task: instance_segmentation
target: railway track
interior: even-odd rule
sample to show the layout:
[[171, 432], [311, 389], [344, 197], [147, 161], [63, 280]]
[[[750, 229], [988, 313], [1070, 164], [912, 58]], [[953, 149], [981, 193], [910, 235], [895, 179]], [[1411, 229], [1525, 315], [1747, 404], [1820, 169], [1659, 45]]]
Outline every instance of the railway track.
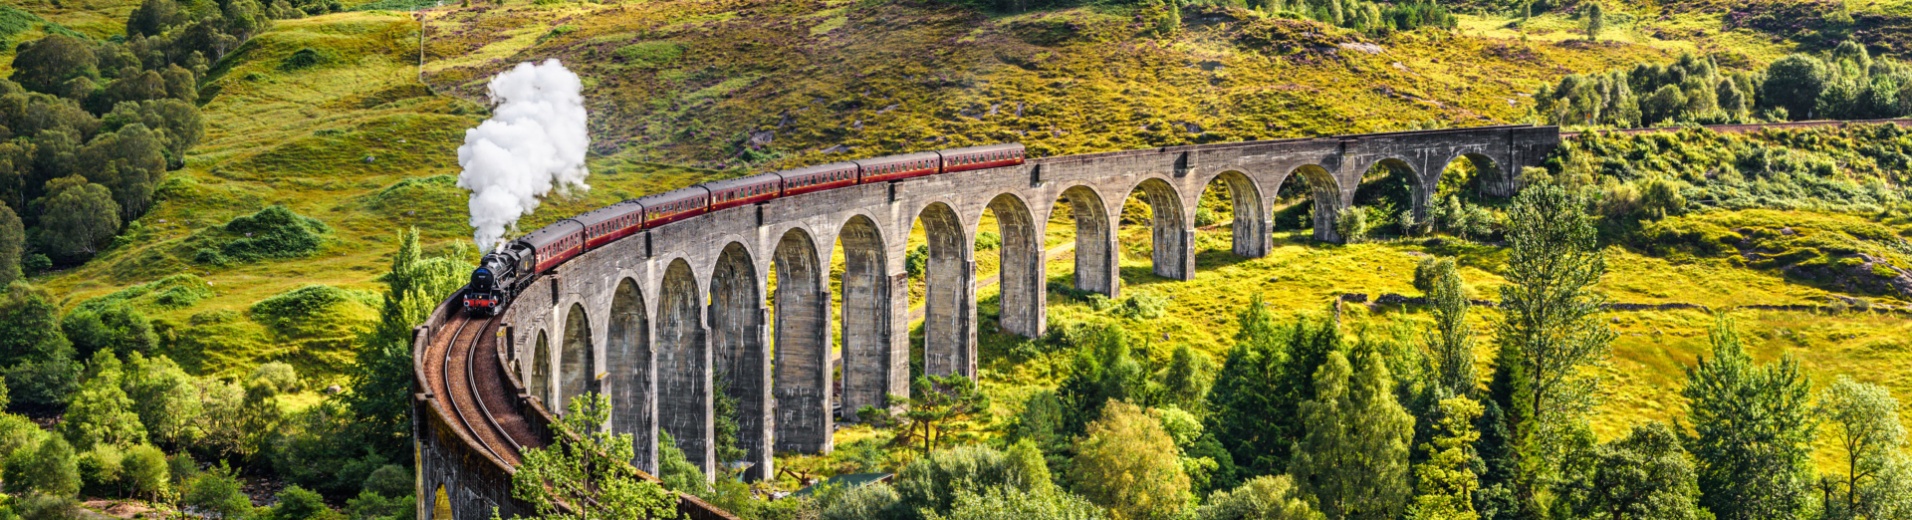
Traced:
[[428, 345], [426, 373], [431, 390], [444, 397], [433, 400], [453, 426], [461, 429], [461, 434], [498, 463], [508, 468], [514, 467], [520, 462], [522, 449], [542, 444], [512, 402], [515, 397], [502, 379], [502, 367], [496, 347], [496, 319], [475, 320], [463, 312], [454, 311]]

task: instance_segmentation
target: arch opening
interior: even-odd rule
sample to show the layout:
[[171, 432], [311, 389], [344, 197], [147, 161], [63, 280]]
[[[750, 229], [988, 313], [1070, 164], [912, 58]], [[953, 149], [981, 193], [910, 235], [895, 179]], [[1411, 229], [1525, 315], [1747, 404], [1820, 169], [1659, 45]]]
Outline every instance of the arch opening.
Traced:
[[[1179, 193], [1164, 180], [1151, 178], [1142, 181], [1131, 191], [1122, 208], [1120, 223], [1124, 229], [1133, 224], [1148, 227], [1147, 240], [1142, 240], [1131, 236], [1121, 241], [1127, 245], [1122, 252], [1125, 258], [1147, 257], [1152, 264], [1151, 272], [1160, 277], [1180, 280], [1191, 279], [1193, 275], [1193, 229], [1185, 214]], [[1117, 231], [1127, 236], [1129, 232]]]
[[659, 427], [671, 436], [690, 461], [710, 476], [714, 468], [711, 375], [711, 358], [701, 296], [695, 276], [684, 259], [676, 259], [669, 264], [662, 279], [656, 331], [657, 357], [656, 363]]
[[1240, 172], [1230, 170], [1217, 175], [1206, 184], [1197, 205], [1194, 223], [1198, 230], [1205, 230], [1224, 225], [1229, 228], [1230, 250], [1238, 258], [1253, 258], [1265, 256], [1269, 249], [1269, 222], [1259, 189], [1252, 180]]
[[652, 351], [649, 319], [641, 291], [634, 280], [627, 278], [620, 281], [614, 292], [610, 309], [606, 349], [607, 376], [600, 384], [600, 391], [606, 393], [611, 405], [611, 428], [613, 432], [631, 434], [637, 448], [632, 464], [639, 468], [655, 473], [655, 394], [652, 367]]
[[1333, 228], [1334, 218], [1341, 208], [1339, 185], [1329, 171], [1320, 165], [1309, 164], [1297, 168], [1285, 176], [1276, 193], [1274, 208], [1275, 230], [1311, 230], [1315, 241], [1339, 242], [1340, 238]]
[[596, 375], [595, 358], [591, 343], [589, 319], [582, 305], [574, 303], [566, 313], [563, 342], [561, 348], [559, 371], [560, 384], [559, 399], [551, 408], [554, 413], [565, 414], [572, 399], [595, 391]]
[[1442, 170], [1434, 192], [1435, 197], [1429, 200], [1431, 205], [1444, 204], [1449, 197], [1457, 198], [1459, 202], [1498, 202], [1513, 195], [1518, 189], [1518, 182], [1511, 173], [1506, 171], [1490, 156], [1481, 153], [1465, 152], [1449, 159]]
[[530, 367], [530, 373], [527, 379], [528, 390], [532, 396], [540, 401], [545, 402], [547, 409], [551, 409], [553, 390], [551, 354], [547, 335], [544, 330], [538, 330], [534, 345]]
[[1422, 209], [1426, 207], [1427, 193], [1419, 175], [1410, 164], [1400, 158], [1387, 158], [1376, 162], [1365, 171], [1356, 191], [1352, 210], [1364, 212], [1365, 224], [1361, 237], [1341, 237], [1345, 240], [1356, 240], [1368, 237], [1393, 237], [1410, 235], [1417, 231], [1426, 216]]
[[[1044, 272], [1047, 256], [1043, 242], [1043, 231], [1037, 228], [1030, 210], [1023, 200], [1011, 194], [1001, 194], [992, 199], [986, 208], [974, 245], [978, 266], [988, 260], [995, 263], [989, 268], [995, 272], [996, 296], [994, 306], [998, 329], [1004, 332], [1030, 338], [1040, 337], [1046, 329]], [[992, 220], [995, 232], [981, 231]], [[988, 310], [989, 302], [978, 302], [979, 309]], [[982, 252], [993, 250], [997, 253], [993, 258]]]
[[765, 337], [765, 311], [754, 263], [748, 250], [740, 243], [732, 242], [724, 248], [717, 261], [710, 282], [709, 318], [711, 345], [715, 362], [713, 374], [714, 385], [722, 393], [714, 396], [714, 426], [717, 443], [714, 447], [718, 463], [750, 462], [751, 478], [762, 478], [769, 465], [770, 358]]
[[912, 232], [912, 239], [920, 234], [924, 243], [911, 246], [906, 257], [906, 270], [910, 278], [912, 301], [920, 291], [922, 303], [922, 373], [938, 375], [959, 374], [974, 378], [975, 373], [975, 301], [972, 281], [975, 268], [971, 255], [971, 245], [960, 217], [948, 204], [937, 202], [928, 205], [919, 214]]
[[1074, 186], [1065, 190], [1053, 205], [1045, 231], [1045, 244], [1066, 244], [1073, 238], [1073, 276], [1074, 288], [1079, 291], [1099, 293], [1112, 298], [1118, 295], [1119, 279], [1116, 272], [1117, 262], [1113, 229], [1106, 203], [1097, 192], [1087, 186]]
[[888, 394], [907, 394], [908, 350], [893, 347], [894, 293], [907, 290], [905, 279], [894, 279], [889, 275], [884, 238], [875, 222], [866, 216], [856, 215], [844, 224], [838, 235], [839, 262], [843, 269], [836, 282], [840, 284], [841, 348], [840, 379], [838, 395], [841, 404], [839, 418], [854, 419], [858, 410], [864, 407], [889, 407]]
[[828, 274], [823, 271], [815, 243], [809, 234], [800, 229], [791, 229], [781, 238], [773, 255], [771, 275], [775, 282], [772, 298], [774, 340], [773, 345], [773, 400], [775, 404], [775, 450], [779, 452], [828, 453], [831, 447], [833, 423], [831, 413], [833, 372], [830, 326], [832, 300], [825, 287]]

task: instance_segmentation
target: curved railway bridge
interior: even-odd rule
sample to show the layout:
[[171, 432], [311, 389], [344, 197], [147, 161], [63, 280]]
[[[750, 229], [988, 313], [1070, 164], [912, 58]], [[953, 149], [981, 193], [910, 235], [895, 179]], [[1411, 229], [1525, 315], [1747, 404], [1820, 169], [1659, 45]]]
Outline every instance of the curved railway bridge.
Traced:
[[[1203, 188], [1224, 182], [1234, 199], [1233, 252], [1241, 257], [1263, 257], [1271, 248], [1275, 193], [1289, 177], [1298, 177], [1313, 192], [1315, 239], [1338, 242], [1330, 216], [1351, 205], [1363, 174], [1377, 164], [1412, 173], [1413, 211], [1423, 215], [1445, 165], [1464, 157], [1484, 169], [1482, 190], [1504, 197], [1519, 189], [1515, 173], [1542, 160], [1561, 140], [1554, 127], [1501, 126], [1186, 146], [1033, 159], [1023, 164], [806, 193], [719, 211], [649, 229], [584, 253], [537, 278], [494, 318], [470, 319], [450, 297], [418, 328], [414, 353], [417, 389], [413, 417], [418, 459], [421, 520], [473, 520], [528, 511], [510, 496], [510, 477], [523, 449], [551, 442], [554, 409], [573, 396], [594, 391], [608, 395], [614, 407], [609, 429], [636, 437], [638, 469], [655, 471], [657, 431], [670, 432], [692, 461], [708, 471], [715, 467], [712, 405], [717, 391], [738, 400], [739, 445], [748, 451], [749, 477], [773, 476], [772, 453], [830, 451], [834, 422], [865, 406], [888, 406], [887, 395], [907, 395], [911, 344], [906, 239], [919, 219], [928, 235], [923, 334], [925, 372], [976, 375], [976, 237], [985, 211], [995, 214], [1000, 238], [1000, 330], [1035, 338], [1045, 332], [1044, 226], [1054, 212], [1067, 211], [1075, 220], [1074, 287], [1114, 297], [1120, 293], [1116, 228], [1125, 199], [1137, 191], [1152, 210], [1153, 273], [1184, 281], [1194, 276], [1194, 216]], [[695, 518], [725, 518], [729, 515], [687, 497], [680, 507]], [[842, 267], [840, 294], [833, 294], [831, 272]]]

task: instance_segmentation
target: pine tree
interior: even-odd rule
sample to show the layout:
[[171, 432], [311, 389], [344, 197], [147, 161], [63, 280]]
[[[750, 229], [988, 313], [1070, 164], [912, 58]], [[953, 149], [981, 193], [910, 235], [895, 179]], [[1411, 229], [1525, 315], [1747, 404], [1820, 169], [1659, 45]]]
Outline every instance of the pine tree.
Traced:
[[1355, 361], [1360, 368], [1356, 371], [1342, 352], [1334, 351], [1316, 374], [1316, 398], [1302, 403], [1299, 414], [1306, 433], [1296, 445], [1289, 471], [1305, 494], [1312, 496], [1317, 507], [1330, 519], [1392, 519], [1401, 515], [1413, 491], [1409, 483], [1409, 446], [1413, 433], [1413, 418], [1395, 400], [1392, 378], [1376, 353], [1358, 352]]
[[1809, 500], [1807, 484], [1814, 424], [1808, 393], [1811, 385], [1795, 360], [1789, 357], [1765, 366], [1755, 366], [1741, 346], [1731, 320], [1721, 316], [1710, 334], [1713, 356], [1687, 371], [1688, 383], [1681, 393], [1688, 400], [1693, 436], [1686, 443], [1698, 463], [1698, 481], [1702, 504], [1720, 520], [1748, 520], [1792, 517], [1805, 508]]
[[1283, 337], [1266, 305], [1257, 296], [1239, 313], [1240, 327], [1235, 337], [1236, 344], [1229, 352], [1208, 396], [1209, 417], [1205, 427], [1230, 454], [1231, 462], [1246, 476], [1264, 475], [1279, 472], [1285, 464], [1289, 446], [1293, 441], [1278, 426], [1270, 427], [1269, 421], [1293, 415], [1282, 415], [1282, 408], [1292, 409], [1292, 401], [1285, 401], [1276, 386], [1287, 357], [1280, 344]]
[[390, 460], [410, 460], [408, 445], [412, 375], [412, 326], [422, 322], [436, 304], [463, 283], [462, 274], [471, 271], [461, 258], [423, 258], [416, 228], [399, 235], [400, 245], [383, 280], [387, 285], [380, 321], [364, 339], [351, 373], [351, 391], [341, 396], [358, 419], [355, 423], [372, 447]]

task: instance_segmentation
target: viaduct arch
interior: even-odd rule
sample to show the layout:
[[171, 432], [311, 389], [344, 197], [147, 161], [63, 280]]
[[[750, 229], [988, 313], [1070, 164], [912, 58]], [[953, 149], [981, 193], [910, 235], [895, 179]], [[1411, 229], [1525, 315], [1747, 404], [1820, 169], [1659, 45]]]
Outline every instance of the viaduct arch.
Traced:
[[[487, 350], [470, 378], [504, 382], [501, 397], [478, 396], [493, 429], [522, 430], [507, 447], [491, 446], [473, 431], [487, 427], [451, 419], [458, 404], [434, 345], [463, 338], [455, 304], [446, 302], [418, 332], [419, 393], [414, 422], [420, 457], [420, 517], [445, 520], [435, 498], [449, 492], [457, 520], [491, 514], [459, 508], [461, 497], [516, 513], [508, 481], [518, 445], [550, 440], [550, 423], [566, 397], [594, 391], [607, 394], [615, 405], [609, 428], [638, 440], [634, 466], [655, 472], [657, 439], [665, 432], [707, 473], [720, 464], [747, 462], [752, 477], [774, 476], [772, 453], [830, 451], [834, 421], [849, 420], [864, 406], [893, 407], [887, 396], [909, 394], [910, 312], [905, 238], [919, 218], [928, 234], [923, 367], [927, 373], [977, 373], [975, 242], [985, 210], [996, 215], [1001, 237], [1001, 327], [1006, 332], [1035, 337], [1045, 332], [1044, 224], [1065, 207], [1076, 221], [1074, 287], [1115, 297], [1120, 293], [1115, 226], [1126, 198], [1137, 191], [1152, 210], [1153, 272], [1183, 281], [1194, 277], [1194, 217], [1202, 192], [1215, 182], [1227, 186], [1235, 201], [1232, 252], [1243, 257], [1262, 257], [1270, 251], [1274, 194], [1290, 176], [1305, 180], [1315, 207], [1314, 238], [1338, 242], [1331, 215], [1352, 204], [1363, 173], [1383, 161], [1412, 172], [1414, 212], [1423, 215], [1445, 165], [1462, 157], [1490, 167], [1480, 186], [1491, 195], [1508, 196], [1519, 188], [1514, 170], [1539, 163], [1561, 139], [1554, 127], [1491, 127], [1184, 146], [1034, 159], [1021, 165], [845, 187], [714, 212], [645, 231], [588, 252], [540, 276], [489, 324], [495, 335], [470, 340]], [[721, 400], [733, 403], [743, 461], [716, 461], [714, 406]], [[831, 271], [841, 267], [840, 292], [833, 294]]]

